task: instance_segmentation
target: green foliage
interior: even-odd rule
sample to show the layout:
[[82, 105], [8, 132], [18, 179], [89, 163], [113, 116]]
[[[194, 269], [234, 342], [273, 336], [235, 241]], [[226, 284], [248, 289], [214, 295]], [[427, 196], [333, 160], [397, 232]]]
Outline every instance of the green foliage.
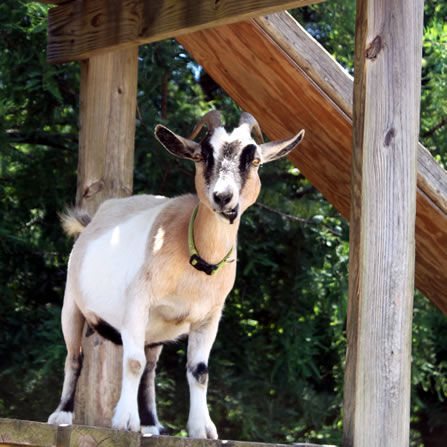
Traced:
[[[239, 235], [239, 265], [237, 283], [228, 299], [210, 362], [209, 403], [221, 438], [286, 442], [308, 441], [341, 444], [341, 416], [347, 302], [348, 224], [294, 167], [284, 160], [261, 168], [263, 188], [259, 202], [244, 214]], [[59, 321], [65, 278], [65, 268], [71, 244], [60, 231], [57, 213], [74, 201], [76, 182], [79, 70], [77, 64], [48, 65], [45, 60], [47, 7], [36, 3], [10, 0], [0, 3], [0, 219], [0, 355], [4, 366], [0, 373], [0, 416], [45, 420], [57, 404], [65, 353]], [[228, 126], [236, 124], [240, 110], [174, 40], [140, 47], [134, 193], [150, 192], [169, 196], [193, 190], [193, 164], [174, 158], [161, 148], [152, 134], [155, 124], [162, 122], [187, 137], [199, 118], [212, 107], [222, 110]], [[412, 446], [428, 445], [429, 434], [438, 434], [446, 420], [447, 372], [447, 320], [418, 293], [415, 298], [413, 352]], [[446, 4], [426, 0], [421, 125], [423, 141], [441, 163], [446, 163], [446, 71]], [[352, 73], [355, 2], [339, 0], [296, 10], [293, 15]], [[188, 407], [188, 392], [184, 370], [186, 342], [164, 348], [157, 383], [160, 418], [174, 434], [183, 436]]]
[[447, 54], [447, 6], [445, 2], [427, 1], [425, 5], [425, 21], [423, 51], [423, 62], [421, 108], [421, 137], [424, 144], [429, 149], [440, 164], [445, 168], [447, 167]]

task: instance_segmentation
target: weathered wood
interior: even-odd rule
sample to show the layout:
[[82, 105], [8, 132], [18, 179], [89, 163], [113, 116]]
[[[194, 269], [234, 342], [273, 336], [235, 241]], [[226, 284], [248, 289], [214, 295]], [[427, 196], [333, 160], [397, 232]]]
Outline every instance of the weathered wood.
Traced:
[[133, 190], [133, 155], [135, 128], [137, 76], [138, 70], [138, 48], [133, 48], [114, 52], [105, 53], [81, 62], [80, 123], [77, 202], [90, 212], [96, 211], [97, 206], [107, 198], [128, 196]]
[[[350, 209], [350, 174], [352, 131], [352, 79], [311, 36], [307, 33], [286, 12], [267, 17], [215, 28], [181, 36], [177, 39], [189, 52], [242, 108], [254, 114], [269, 138], [284, 138], [302, 127], [306, 128], [306, 137], [290, 158], [295, 165], [348, 220]], [[418, 200], [416, 224], [416, 286], [443, 312], [447, 314], [447, 256], [440, 253], [447, 244], [447, 174], [420, 144], [418, 154]], [[427, 239], [427, 230], [430, 226], [434, 230]]]
[[116, 430], [101, 428], [75, 425], [67, 428], [70, 434], [69, 439], [69, 443], [62, 447], [82, 446], [91, 447], [101, 446], [102, 447], [139, 447], [141, 444], [141, 435], [138, 433], [120, 430]]
[[409, 445], [411, 371], [411, 338], [414, 280], [417, 156], [419, 123], [423, 19], [423, 0], [357, 0], [354, 95], [354, 121], [352, 167], [349, 285], [347, 331], [347, 352], [344, 387], [344, 447], [362, 446], [405, 447]]
[[[255, 442], [227, 441], [202, 439], [180, 438], [164, 436], [141, 435], [133, 432], [94, 427], [76, 425], [70, 426], [62, 426], [50, 425], [38, 422], [24, 421], [0, 418], [0, 446], [68, 447], [175, 447], [287, 447], [281, 444], [270, 444]], [[299, 443], [295, 446], [304, 447], [336, 447], [327, 445], [320, 445], [309, 443]]]
[[10, 444], [21, 445], [26, 445], [39, 447], [56, 446], [58, 426], [50, 425], [43, 423], [33, 422], [20, 420], [6, 419], [0, 418], [0, 445]]
[[[127, 196], [131, 194], [133, 185], [133, 165], [137, 78], [138, 68], [138, 51], [136, 47], [109, 53], [102, 54], [81, 62], [80, 123], [80, 138], [78, 172], [77, 203], [92, 215], [103, 201], [109, 198]], [[121, 385], [122, 349], [96, 334], [83, 338], [84, 364], [79, 380], [75, 405], [75, 422], [89, 425], [110, 426], [114, 407], [118, 401]]]
[[74, 0], [49, 11], [48, 23], [49, 23], [47, 55], [49, 62], [56, 63], [84, 59], [98, 53], [157, 41], [202, 29], [231, 23], [279, 11], [321, 2], [326, 0], [199, 0], [192, 2], [188, 0], [124, 0], [120, 2], [105, 0]]
[[351, 120], [352, 113], [352, 78], [348, 73], [327, 51], [318, 41], [310, 37], [309, 33], [288, 13], [280, 13], [254, 19], [259, 26], [307, 75]]
[[[151, 436], [147, 437], [142, 437], [141, 443], [141, 447], [287, 447], [283, 444], [269, 444], [258, 442], [237, 441], [227, 440], [223, 441], [219, 440], [197, 439], [160, 436]], [[332, 445], [319, 445], [311, 443], [298, 443], [293, 446], [302, 447], [336, 447]]]

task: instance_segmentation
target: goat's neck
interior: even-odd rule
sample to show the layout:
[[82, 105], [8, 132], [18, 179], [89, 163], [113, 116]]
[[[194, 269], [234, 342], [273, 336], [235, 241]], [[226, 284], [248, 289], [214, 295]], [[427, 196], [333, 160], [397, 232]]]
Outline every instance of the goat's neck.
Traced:
[[204, 205], [200, 203], [196, 219], [194, 225], [194, 237], [196, 248], [202, 259], [211, 264], [216, 264], [220, 262], [236, 244], [236, 238], [240, 220], [240, 216], [231, 224], [224, 221], [214, 212]]

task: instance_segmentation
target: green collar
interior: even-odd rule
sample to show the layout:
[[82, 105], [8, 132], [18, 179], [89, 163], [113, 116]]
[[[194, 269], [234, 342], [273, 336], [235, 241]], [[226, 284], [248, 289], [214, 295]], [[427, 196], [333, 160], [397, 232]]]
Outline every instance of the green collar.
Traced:
[[194, 240], [194, 224], [197, 214], [199, 206], [198, 204], [194, 210], [191, 216], [189, 224], [188, 235], [188, 241], [190, 260], [190, 264], [195, 268], [200, 271], [202, 271], [208, 275], [214, 275], [222, 268], [225, 263], [230, 262], [229, 258], [233, 251], [233, 248], [231, 248], [227, 255], [217, 264], [209, 264], [204, 260], [200, 256], [196, 248]]

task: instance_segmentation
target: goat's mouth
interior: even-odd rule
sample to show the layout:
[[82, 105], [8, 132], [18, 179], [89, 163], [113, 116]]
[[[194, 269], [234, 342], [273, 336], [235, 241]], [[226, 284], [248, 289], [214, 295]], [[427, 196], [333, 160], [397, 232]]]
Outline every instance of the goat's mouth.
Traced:
[[231, 225], [238, 216], [239, 205], [238, 204], [235, 208], [228, 210], [218, 212], [219, 215], [225, 219], [226, 219]]

